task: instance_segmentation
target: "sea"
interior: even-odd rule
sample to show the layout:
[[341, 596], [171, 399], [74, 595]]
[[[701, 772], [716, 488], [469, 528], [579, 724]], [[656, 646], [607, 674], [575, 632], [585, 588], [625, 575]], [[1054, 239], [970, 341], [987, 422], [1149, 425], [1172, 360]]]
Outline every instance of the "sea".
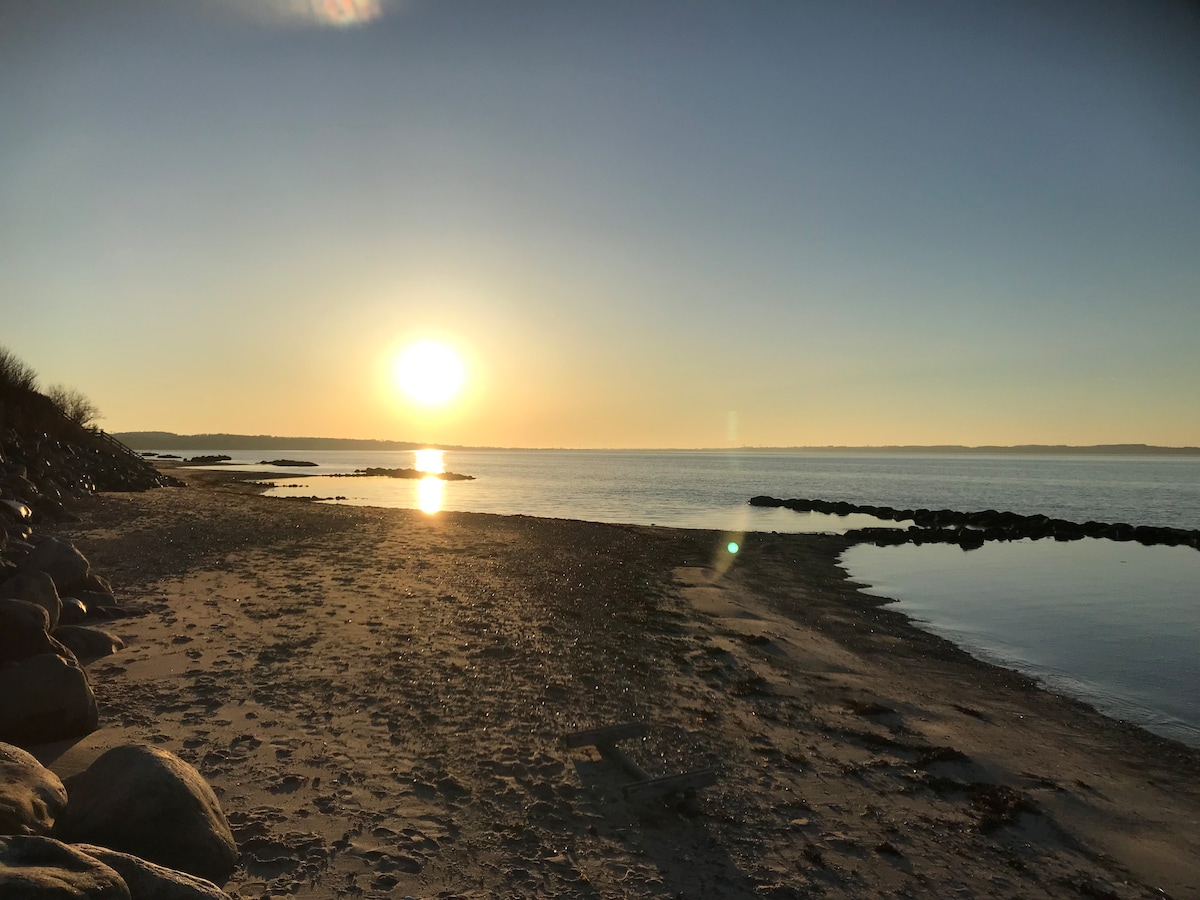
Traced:
[[[906, 508], [1007, 511], [1065, 519], [1200, 529], [1200, 456], [1139, 456], [771, 451], [454, 450], [436, 451], [168, 451], [186, 457], [220, 452], [233, 458], [223, 466], [269, 472], [270, 496], [315, 497], [330, 502], [424, 510], [429, 515], [455, 510], [713, 530], [716, 548], [736, 548], [759, 533], [840, 532], [865, 526], [908, 527], [860, 514], [840, 516], [749, 506], [751, 496], [797, 497]], [[865, 592], [888, 598], [918, 625], [947, 638], [981, 659], [1033, 676], [1048, 689], [1082, 700], [1106, 714], [1200, 748], [1200, 550], [1091, 539], [1067, 543], [1049, 540], [993, 543], [969, 552], [952, 545], [855, 546], [844, 554], [840, 563]], [[337, 477], [368, 468], [409, 468], [474, 476], [472, 480]], [[304, 469], [263, 465], [263, 460], [284, 457], [317, 463]]]

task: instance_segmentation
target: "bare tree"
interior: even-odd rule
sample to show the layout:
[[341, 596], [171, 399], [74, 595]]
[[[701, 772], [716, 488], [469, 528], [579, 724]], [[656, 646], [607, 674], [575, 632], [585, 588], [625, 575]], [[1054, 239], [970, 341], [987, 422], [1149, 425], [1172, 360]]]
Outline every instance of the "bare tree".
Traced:
[[98, 407], [85, 395], [79, 390], [56, 384], [47, 389], [46, 395], [63, 414], [74, 423], [82, 427], [92, 427], [100, 415]]
[[0, 346], [0, 390], [28, 390], [32, 391], [37, 389], [37, 374], [31, 367], [6, 348]]

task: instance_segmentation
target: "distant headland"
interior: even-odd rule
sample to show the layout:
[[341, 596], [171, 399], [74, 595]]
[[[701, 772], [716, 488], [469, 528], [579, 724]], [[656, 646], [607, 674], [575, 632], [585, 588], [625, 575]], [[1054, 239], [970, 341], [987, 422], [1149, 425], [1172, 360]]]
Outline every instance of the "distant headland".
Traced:
[[[393, 451], [413, 450], [431, 446], [454, 450], [529, 449], [436, 444], [406, 441], [234, 434], [225, 433], [184, 435], [162, 431], [115, 432], [114, 437], [134, 450], [332, 450]], [[1200, 456], [1200, 447], [1187, 446], [1173, 447], [1129, 443], [1080, 446], [1028, 444], [1007, 446], [922, 445], [851, 446], [845, 445], [768, 447], [746, 446], [734, 448], [691, 448], [708, 452], [734, 449], [740, 452], [782, 452], [880, 454], [960, 454], [1089, 455]]]
[[129, 447], [136, 450], [270, 450], [289, 449], [312, 450], [366, 450], [391, 451], [420, 449], [431, 445], [425, 443], [361, 439], [349, 439], [213, 433], [183, 435], [170, 432], [157, 431], [120, 432], [112, 435]]

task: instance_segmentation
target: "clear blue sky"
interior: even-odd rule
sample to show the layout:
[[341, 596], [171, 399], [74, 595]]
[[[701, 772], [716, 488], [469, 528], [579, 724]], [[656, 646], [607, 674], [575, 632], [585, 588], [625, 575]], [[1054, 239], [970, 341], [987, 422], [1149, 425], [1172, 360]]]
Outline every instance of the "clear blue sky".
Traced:
[[[1200, 11], [1176, 2], [610, 2], [182, 0], [0, 0], [0, 341], [52, 382], [83, 388], [103, 411], [105, 429], [272, 433], [519, 446], [664, 447], [746, 445], [1108, 443], [1200, 444]], [[388, 373], [398, 350], [425, 336], [452, 344], [468, 363], [468, 387], [459, 401], [433, 413], [405, 402]]]

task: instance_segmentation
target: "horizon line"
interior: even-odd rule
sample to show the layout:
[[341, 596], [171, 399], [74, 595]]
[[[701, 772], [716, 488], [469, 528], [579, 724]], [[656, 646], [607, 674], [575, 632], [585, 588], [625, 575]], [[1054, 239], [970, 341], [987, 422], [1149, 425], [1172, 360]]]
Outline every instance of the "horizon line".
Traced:
[[145, 439], [159, 436], [176, 441], [190, 439], [209, 441], [222, 437], [240, 441], [268, 440], [274, 442], [286, 441], [393, 445], [394, 449], [414, 449], [424, 447], [447, 450], [603, 451], [612, 452], [769, 452], [774, 451], [815, 452], [993, 452], [1026, 453], [1047, 452], [1063, 453], [1074, 452], [1097, 454], [1106, 451], [1123, 454], [1141, 452], [1187, 454], [1200, 454], [1200, 446], [1182, 445], [1157, 445], [1138, 442], [1105, 443], [1088, 445], [1025, 443], [1007, 445], [993, 444], [972, 445], [962, 444], [880, 444], [858, 445], [838, 444], [816, 445], [757, 445], [676, 447], [625, 447], [511, 446], [476, 444], [455, 444], [392, 439], [331, 437], [207, 432], [188, 434], [154, 430], [111, 432], [114, 437], [128, 444], [127, 437], [139, 443], [145, 443]]

